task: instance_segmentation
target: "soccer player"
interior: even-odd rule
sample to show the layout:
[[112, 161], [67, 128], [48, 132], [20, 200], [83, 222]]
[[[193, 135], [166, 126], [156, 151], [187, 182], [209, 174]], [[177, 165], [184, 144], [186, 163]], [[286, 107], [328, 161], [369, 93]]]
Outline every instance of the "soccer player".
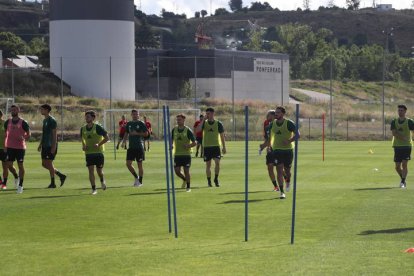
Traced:
[[[269, 132], [270, 136], [266, 143], [265, 142], [266, 146], [271, 146], [272, 152], [272, 157], [275, 167], [276, 165], [277, 179], [277, 183], [279, 187], [280, 191], [280, 198], [282, 199], [286, 198], [283, 187], [284, 182], [284, 178], [283, 174], [285, 173], [286, 177], [290, 179], [291, 173], [291, 166], [293, 158], [293, 154], [294, 142], [296, 138], [299, 139], [300, 135], [299, 132], [297, 138], [295, 133], [296, 127], [293, 121], [284, 118], [286, 111], [284, 107], [278, 106], [275, 111], [275, 120], [269, 124]], [[289, 182], [287, 182], [286, 191], [289, 191], [290, 187]], [[272, 182], [275, 187], [276, 181], [272, 178]]]
[[60, 172], [54, 167], [53, 160], [55, 159], [57, 152], [57, 123], [54, 117], [50, 115], [51, 107], [49, 104], [43, 104], [40, 108], [40, 113], [44, 116], [42, 134], [40, 143], [38, 147], [38, 151], [41, 152], [42, 166], [49, 171], [51, 180], [51, 182], [48, 188], [56, 188], [55, 179], [55, 174], [59, 177], [60, 181], [60, 187], [64, 184], [67, 176]]
[[196, 133], [196, 138], [197, 144], [195, 157], [198, 157], [199, 150], [201, 147], [201, 152], [200, 157], [203, 157], [202, 137], [202, 131], [197, 131], [197, 127], [204, 121], [204, 116], [202, 113], [199, 117], [199, 121], [198, 119], [194, 124], [193, 128], [194, 130], [195, 135]]
[[[215, 163], [215, 173], [214, 182], [216, 187], [220, 187], [218, 178], [220, 170], [220, 165], [221, 153], [226, 155], [226, 149], [224, 131], [223, 124], [219, 121], [214, 119], [214, 109], [210, 107], [206, 109], [206, 116], [207, 120], [203, 121], [197, 128], [197, 132], [198, 131], [202, 130], [203, 135], [202, 139], [204, 154], [204, 160], [206, 163], [206, 174], [209, 187], [212, 187], [211, 180], [211, 160], [213, 159]], [[219, 138], [221, 141], [222, 150], [220, 152], [220, 143]]]
[[5, 125], [5, 121], [3, 119], [3, 113], [0, 109], [0, 159], [2, 163], [3, 175], [2, 173], [3, 178], [2, 180], [0, 176], [0, 189], [2, 190], [6, 190], [7, 188], [7, 182], [9, 169], [11, 171], [15, 178], [15, 184], [17, 188], [17, 186], [19, 182], [18, 177], [16, 170], [13, 166], [9, 168], [8, 169], [7, 158], [7, 153], [5, 147], [5, 138], [6, 130], [4, 126]]
[[[148, 117], [144, 116], [144, 122], [148, 131], [148, 136], [144, 137], [144, 151], [148, 150], [148, 153], [150, 150], [150, 138], [153, 133], [152, 131], [152, 127], [151, 122], [146, 118]], [[146, 147], [145, 142], [147, 142], [147, 146]]]
[[[129, 139], [129, 146], [127, 152], [126, 161], [126, 165], [128, 169], [135, 178], [133, 186], [135, 187], [139, 187], [143, 185], [143, 174], [144, 174], [142, 162], [145, 160], [145, 155], [143, 145], [143, 138], [149, 135], [145, 123], [139, 120], [139, 114], [137, 110], [133, 109], [131, 113], [132, 120], [127, 123], [126, 128], [126, 134], [123, 139], [122, 145], [124, 146], [127, 138]], [[138, 171], [138, 176], [133, 165], [133, 161], [137, 161]]]
[[277, 184], [276, 177], [274, 172], [274, 168], [275, 164], [274, 163], [273, 152], [270, 146], [267, 142], [270, 136], [270, 130], [269, 126], [273, 121], [275, 118], [275, 110], [269, 110], [267, 114], [266, 119], [264, 123], [264, 139], [265, 139], [264, 143], [260, 144], [260, 152], [264, 149], [266, 148], [266, 163], [268, 171], [268, 173], [274, 187], [273, 190], [275, 191], [279, 191], [279, 188]]
[[[191, 152], [192, 148], [196, 145], [195, 139], [193, 133], [190, 128], [184, 125], [185, 119], [185, 115], [179, 113], [176, 117], [177, 126], [174, 127], [171, 135], [173, 143], [174, 165], [174, 169], [177, 176], [183, 180], [183, 184], [181, 188], [186, 188], [186, 192], [191, 192], [190, 183], [190, 172], [189, 172], [191, 164]], [[181, 166], [184, 171], [184, 176], [181, 171]]]
[[5, 145], [7, 149], [7, 167], [9, 168], [13, 167], [13, 162], [17, 161], [18, 166], [19, 170], [18, 177], [16, 183], [18, 182], [17, 189], [17, 193], [19, 194], [23, 193], [23, 184], [25, 172], [24, 165], [24, 159], [26, 147], [26, 141], [30, 138], [31, 134], [29, 126], [27, 122], [19, 117], [20, 108], [16, 105], [12, 105], [10, 109], [12, 118], [7, 120], [4, 124], [6, 130], [5, 141]]
[[99, 124], [94, 123], [96, 116], [96, 112], [91, 110], [85, 112], [85, 118], [86, 124], [81, 128], [80, 133], [82, 141], [82, 148], [85, 153], [86, 165], [88, 167], [89, 177], [90, 182], [92, 189], [92, 195], [96, 195], [97, 191], [95, 183], [95, 172], [94, 174], [95, 166], [98, 175], [100, 179], [101, 185], [102, 190], [106, 190], [107, 187], [105, 182], [103, 170], [104, 164], [104, 145], [109, 139], [107, 131]]
[[400, 184], [400, 188], [406, 188], [406, 179], [408, 171], [407, 165], [409, 160], [411, 159], [412, 139], [412, 132], [414, 129], [414, 121], [406, 116], [407, 107], [404, 105], [398, 105], [398, 118], [394, 119], [391, 123], [391, 129], [393, 137], [392, 144], [394, 151], [394, 156], [395, 168], [397, 172], [401, 179]]
[[[125, 115], [122, 115], [121, 119], [118, 124], [119, 126], [119, 135], [118, 142], [116, 148], [118, 151], [119, 147], [119, 146], [122, 141], [125, 134], [125, 129], [127, 122]], [[126, 144], [124, 148], [126, 149]]]

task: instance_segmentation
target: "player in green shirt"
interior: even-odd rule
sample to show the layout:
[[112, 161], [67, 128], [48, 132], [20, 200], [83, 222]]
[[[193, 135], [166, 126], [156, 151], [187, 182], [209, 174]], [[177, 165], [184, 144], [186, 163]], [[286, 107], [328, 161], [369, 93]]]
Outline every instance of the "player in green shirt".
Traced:
[[411, 158], [412, 142], [412, 131], [414, 131], [414, 121], [406, 117], [407, 106], [403, 105], [398, 105], [398, 118], [394, 119], [391, 123], [391, 129], [393, 136], [392, 145], [394, 149], [394, 156], [395, 168], [397, 172], [401, 179], [400, 184], [400, 188], [406, 188], [406, 179], [408, 172], [408, 162]]
[[0, 176], [0, 189], [2, 190], [6, 190], [7, 188], [8, 173], [10, 169], [15, 178], [15, 185], [17, 186], [19, 182], [17, 172], [14, 166], [8, 167], [7, 158], [7, 153], [5, 147], [5, 132], [6, 130], [4, 126], [5, 125], [5, 121], [3, 119], [3, 113], [0, 109], [0, 159], [2, 163], [3, 175], [2, 173], [3, 178], [2, 180]]
[[[284, 174], [286, 174], [286, 178], [290, 179], [291, 173], [291, 166], [293, 158], [293, 154], [294, 142], [296, 138], [296, 134], [295, 133], [296, 127], [293, 121], [284, 118], [286, 111], [284, 107], [278, 106], [275, 111], [275, 119], [269, 125], [268, 132], [269, 130], [269, 136], [266, 143], [262, 144], [260, 148], [270, 146], [272, 150], [272, 154], [270, 158], [272, 159], [276, 167], [277, 177], [277, 182], [280, 192], [280, 198], [283, 199], [286, 197], [283, 189], [284, 179]], [[286, 190], [289, 191], [289, 183], [287, 181]], [[276, 180], [271, 179], [274, 186], [276, 185]], [[299, 132], [297, 139], [301, 138]]]
[[[142, 163], [145, 159], [144, 147], [143, 143], [144, 143], [143, 139], [149, 135], [149, 133], [145, 123], [139, 120], [139, 112], [134, 109], [131, 112], [132, 121], [129, 121], [126, 125], [126, 132], [122, 144], [124, 148], [127, 138], [129, 142], [129, 146], [127, 152], [126, 161], [126, 165], [128, 169], [135, 178], [133, 186], [135, 187], [139, 187], [143, 185], [143, 176], [144, 172]], [[133, 165], [133, 161], [137, 161], [138, 171], [138, 176]]]
[[41, 152], [42, 166], [49, 171], [50, 174], [51, 182], [48, 188], [56, 188], [55, 181], [55, 174], [59, 177], [60, 181], [60, 187], [64, 184], [67, 176], [60, 172], [54, 167], [53, 160], [55, 159], [57, 152], [57, 123], [54, 117], [50, 115], [51, 107], [49, 104], [43, 104], [40, 108], [40, 112], [44, 117], [43, 123], [42, 134], [38, 148], [38, 151]]
[[[173, 143], [174, 165], [174, 169], [177, 176], [181, 178], [183, 181], [182, 189], [186, 187], [186, 191], [189, 192], [191, 191], [190, 184], [190, 174], [189, 170], [191, 165], [191, 157], [192, 147], [196, 146], [195, 138], [190, 128], [184, 125], [185, 119], [185, 115], [180, 114], [176, 116], [177, 127], [176, 125], [173, 129], [171, 135]], [[181, 171], [181, 166], [184, 171], [184, 176]]]
[[[219, 121], [214, 119], [214, 109], [210, 107], [206, 109], [206, 118], [208, 119], [203, 122], [197, 127], [197, 131], [202, 131], [203, 136], [202, 140], [202, 144], [204, 152], [204, 160], [206, 163], [206, 173], [209, 187], [212, 187], [211, 180], [211, 160], [213, 159], [215, 163], [215, 173], [214, 182], [216, 187], [220, 187], [218, 178], [220, 170], [220, 160], [222, 156], [221, 154], [226, 154], [226, 149], [224, 131], [223, 124]], [[220, 140], [221, 142], [222, 149], [220, 152]]]
[[94, 123], [96, 116], [95, 111], [86, 111], [85, 114], [85, 118], [86, 124], [81, 128], [80, 133], [82, 141], [82, 149], [85, 153], [86, 165], [88, 167], [89, 177], [92, 189], [92, 195], [96, 195], [97, 193], [95, 182], [95, 176], [94, 172], [95, 166], [98, 175], [100, 179], [102, 190], [106, 190], [107, 187], [104, 178], [103, 168], [104, 164], [104, 145], [109, 139], [107, 132], [103, 127], [98, 124]]

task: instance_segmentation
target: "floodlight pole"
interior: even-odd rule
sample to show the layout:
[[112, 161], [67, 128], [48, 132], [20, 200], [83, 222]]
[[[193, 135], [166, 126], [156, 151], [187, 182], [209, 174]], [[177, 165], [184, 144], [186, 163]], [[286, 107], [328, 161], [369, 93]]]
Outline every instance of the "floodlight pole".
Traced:
[[385, 45], [383, 53], [383, 63], [382, 82], [382, 128], [383, 140], [387, 139], [386, 138], [385, 131], [385, 85], [386, 65], [386, 55], [388, 52], [388, 44], [389, 42], [388, 37], [393, 35], [393, 32], [394, 28], [391, 28], [387, 30], [383, 30], [382, 33], [386, 36]]
[[158, 117], [158, 125], [157, 129], [158, 135], [158, 139], [160, 136], [160, 111], [159, 113], [160, 107], [160, 72], [159, 74], [160, 67], [159, 60], [159, 56], [157, 56], [157, 96], [158, 112], [157, 111]]
[[333, 69], [333, 58], [331, 54], [330, 61], [330, 137], [331, 141], [333, 138], [333, 114], [332, 109], [333, 101], [333, 97], [332, 92], [333, 94], [332, 87]]
[[169, 180], [170, 182], [169, 171], [169, 161], [168, 163], [169, 158], [168, 143], [168, 138], [166, 118], [167, 117], [166, 112], [166, 107], [164, 104], [163, 109], [163, 127], [165, 151], [165, 166], [166, 170], [167, 194], [167, 207], [168, 215], [167, 213], [168, 219], [168, 223], [169, 233], [173, 232], [172, 231], [171, 212], [170, 187]]
[[64, 121], [63, 103], [63, 96], [64, 92], [63, 85], [63, 58], [61, 55], [60, 60], [60, 86], [61, 92], [60, 90], [61, 98], [61, 141], [63, 141], [63, 137]]
[[15, 99], [15, 95], [14, 82], [14, 62], [12, 57], [11, 62], [12, 60], [11, 69], [11, 82], [12, 92], [12, 96], [13, 100]]
[[248, 189], [248, 153], [249, 135], [248, 137], [249, 131], [249, 123], [248, 125], [249, 119], [249, 113], [248, 106], [245, 106], [245, 240], [247, 243], [248, 239]]

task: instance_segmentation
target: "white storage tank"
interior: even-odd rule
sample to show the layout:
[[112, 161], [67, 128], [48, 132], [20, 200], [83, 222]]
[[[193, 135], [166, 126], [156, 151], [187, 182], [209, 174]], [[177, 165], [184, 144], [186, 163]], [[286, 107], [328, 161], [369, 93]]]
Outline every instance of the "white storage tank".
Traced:
[[134, 5], [133, 0], [50, 0], [50, 61], [51, 71], [60, 78], [62, 69], [63, 80], [70, 85], [73, 93], [80, 96], [102, 98], [109, 98], [121, 100], [135, 100], [135, 56], [134, 33]]

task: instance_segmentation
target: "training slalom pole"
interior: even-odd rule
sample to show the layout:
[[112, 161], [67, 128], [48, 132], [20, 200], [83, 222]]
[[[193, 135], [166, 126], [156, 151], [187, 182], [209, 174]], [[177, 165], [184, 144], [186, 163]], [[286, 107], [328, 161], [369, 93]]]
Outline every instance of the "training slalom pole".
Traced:
[[249, 139], [248, 135], [249, 131], [248, 126], [249, 128], [248, 120], [249, 122], [249, 113], [248, 106], [245, 106], [245, 240], [247, 243], [248, 239], [248, 149]]
[[292, 212], [292, 217], [291, 236], [291, 244], [294, 244], [295, 224], [296, 203], [296, 198], [297, 168], [297, 164], [298, 148], [298, 144], [299, 124], [299, 104], [296, 104], [296, 119], [295, 123], [296, 125], [295, 134], [295, 138], [294, 159], [294, 165], [293, 186], [293, 191]]
[[325, 113], [323, 113], [322, 116], [322, 161], [324, 161], [325, 157]]
[[167, 128], [167, 132], [169, 151], [169, 156], [171, 175], [171, 182], [172, 196], [173, 210], [174, 224], [174, 228], [175, 238], [178, 238], [178, 228], [177, 224], [176, 205], [175, 194], [174, 175], [174, 171], [172, 155], [172, 142], [171, 138], [170, 121], [170, 117], [169, 106], [167, 106], [166, 109]]
[[165, 149], [165, 162], [166, 174], [167, 194], [167, 199], [168, 219], [168, 223], [169, 233], [172, 233], [171, 212], [170, 192], [169, 177], [169, 168], [168, 164], [169, 164], [168, 160], [169, 156], [168, 145], [168, 137], [169, 135], [167, 131], [166, 116], [166, 109], [164, 104], [163, 109], [163, 129]]

